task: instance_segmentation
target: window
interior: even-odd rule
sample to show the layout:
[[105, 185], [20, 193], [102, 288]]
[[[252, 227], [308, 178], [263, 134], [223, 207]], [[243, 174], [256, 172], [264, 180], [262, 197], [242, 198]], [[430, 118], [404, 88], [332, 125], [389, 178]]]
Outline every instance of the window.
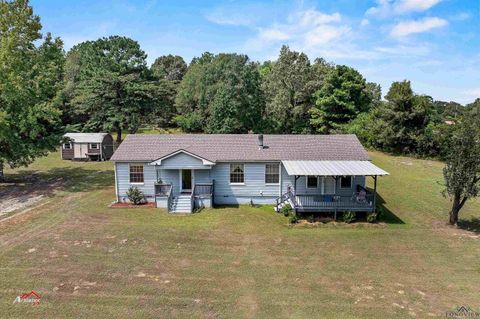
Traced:
[[92, 143], [94, 144], [90, 144], [89, 148], [92, 149], [98, 149], [99, 148], [97, 143]]
[[279, 178], [280, 174], [279, 171], [279, 164], [274, 164], [266, 164], [265, 167], [265, 183], [268, 184], [278, 184], [279, 182]]
[[64, 143], [63, 145], [63, 149], [71, 149], [71, 144], [69, 143]]
[[346, 176], [348, 177], [341, 177], [340, 183], [340, 187], [343, 188], [351, 188], [352, 184], [352, 180], [351, 176]]
[[316, 176], [307, 176], [307, 188], [317, 188], [318, 186], [318, 177]]
[[236, 184], [235, 183], [239, 184], [240, 183], [244, 183], [244, 164], [237, 163], [234, 163], [230, 164], [230, 183]]
[[131, 165], [130, 168], [130, 183], [144, 183], [144, 174], [143, 165]]

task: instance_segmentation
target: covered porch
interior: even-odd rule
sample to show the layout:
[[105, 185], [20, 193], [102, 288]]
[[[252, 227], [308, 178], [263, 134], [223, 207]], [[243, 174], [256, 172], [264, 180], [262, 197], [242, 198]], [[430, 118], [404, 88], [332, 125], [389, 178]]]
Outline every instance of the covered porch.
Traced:
[[158, 207], [166, 208], [171, 212], [191, 213], [196, 207], [211, 207], [213, 203], [214, 181], [211, 177], [211, 169], [214, 163], [183, 150], [180, 150], [155, 161], [149, 164], [155, 166], [156, 175], [155, 190], [155, 200]]
[[[348, 211], [357, 212], [374, 212], [376, 208], [377, 186], [378, 176], [384, 176], [389, 174], [368, 161], [281, 161], [288, 174], [294, 177], [294, 186], [276, 200], [276, 210], [278, 211], [282, 205], [288, 204], [297, 212], [344, 212]], [[315, 178], [322, 180], [322, 188], [315, 193], [307, 192], [310, 181]], [[373, 180], [373, 190], [371, 191], [366, 188], [366, 178], [370, 176]], [[324, 181], [328, 179], [333, 180], [333, 186], [326, 189]], [[307, 188], [301, 186], [306, 182]], [[302, 184], [298, 185], [301, 179]]]

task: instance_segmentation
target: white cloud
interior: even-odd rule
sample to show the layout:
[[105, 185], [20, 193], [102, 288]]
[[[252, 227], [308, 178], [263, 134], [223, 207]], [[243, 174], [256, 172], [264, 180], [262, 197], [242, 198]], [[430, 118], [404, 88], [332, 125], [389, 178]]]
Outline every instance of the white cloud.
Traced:
[[364, 18], [364, 20], [363, 18], [360, 24], [362, 26], [366, 26], [370, 24], [370, 21], [368, 19]]
[[445, 20], [437, 17], [428, 17], [423, 19], [414, 21], [414, 20], [400, 22], [393, 27], [390, 34], [393, 37], [399, 38], [407, 36], [411, 34], [425, 32], [435, 28], [445, 27], [449, 22]]
[[413, 12], [422, 12], [426, 11], [441, 2], [443, 0], [377, 0], [377, 6], [369, 8], [366, 12], [366, 15], [372, 16], [376, 16], [385, 18], [394, 15], [399, 15], [408, 13]]
[[282, 41], [290, 39], [291, 35], [287, 32], [274, 27], [272, 28], [260, 29], [258, 36], [260, 39], [271, 42], [272, 41]]
[[289, 15], [284, 23], [275, 23], [267, 27], [259, 28], [256, 35], [247, 41], [245, 46], [247, 51], [259, 51], [274, 47], [276, 51], [279, 45], [283, 44], [287, 44], [296, 49], [310, 52], [319, 46], [324, 46], [342, 40], [344, 36], [350, 32], [350, 27], [345, 24], [341, 24], [342, 16], [338, 13], [329, 14], [313, 9], [306, 10], [297, 10]]
[[395, 3], [394, 9], [397, 13], [416, 12], [422, 12], [427, 10], [439, 3], [442, 0], [400, 0]]
[[248, 26], [254, 23], [254, 19], [250, 16], [242, 14], [228, 14], [221, 10], [217, 10], [206, 15], [206, 19], [211, 22], [217, 24], [221, 25], [234, 26]]
[[470, 20], [468, 19], [472, 18], [472, 14], [469, 12], [460, 12], [460, 13], [450, 16], [449, 19], [453, 21], [461, 21]]

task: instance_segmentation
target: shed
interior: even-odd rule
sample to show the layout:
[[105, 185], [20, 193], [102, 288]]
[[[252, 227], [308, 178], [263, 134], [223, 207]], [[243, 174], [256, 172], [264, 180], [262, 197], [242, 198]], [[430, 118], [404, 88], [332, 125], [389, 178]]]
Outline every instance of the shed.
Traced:
[[96, 160], [98, 161], [109, 160], [114, 151], [114, 144], [112, 136], [108, 133], [65, 133], [61, 149], [61, 158], [65, 160]]

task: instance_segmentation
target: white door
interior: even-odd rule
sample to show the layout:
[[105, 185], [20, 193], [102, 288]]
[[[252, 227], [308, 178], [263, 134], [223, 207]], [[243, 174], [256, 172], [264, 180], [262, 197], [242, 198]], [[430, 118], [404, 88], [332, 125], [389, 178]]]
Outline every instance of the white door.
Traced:
[[87, 157], [86, 154], [88, 151], [88, 144], [83, 144], [75, 143], [74, 146], [74, 157], [77, 158], [85, 158]]

